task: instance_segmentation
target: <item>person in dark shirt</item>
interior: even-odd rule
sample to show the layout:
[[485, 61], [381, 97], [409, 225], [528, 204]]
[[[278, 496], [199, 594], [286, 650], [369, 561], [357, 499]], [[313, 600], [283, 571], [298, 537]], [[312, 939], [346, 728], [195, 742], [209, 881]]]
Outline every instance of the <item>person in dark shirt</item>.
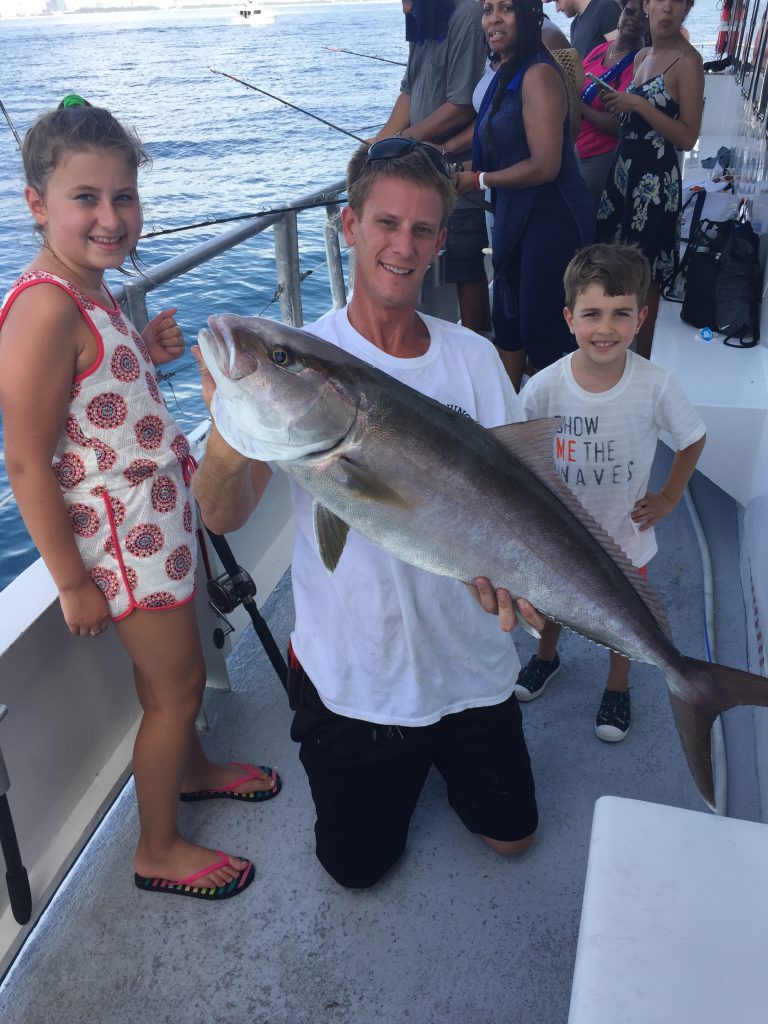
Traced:
[[[483, 74], [487, 51], [481, 24], [481, 9], [477, 0], [402, 0], [409, 46], [408, 63], [398, 96], [387, 122], [371, 142], [396, 135], [432, 143], [445, 150], [448, 141], [474, 122], [473, 91]], [[449, 222], [443, 265], [444, 280], [457, 288], [460, 318], [463, 325], [488, 336], [492, 328], [483, 250], [488, 244], [484, 207], [475, 197], [460, 200]], [[468, 163], [471, 159], [471, 136], [464, 151], [450, 150], [459, 161]]]
[[620, 10], [616, 0], [555, 0], [556, 10], [572, 20], [570, 28], [570, 37], [573, 47], [584, 57], [596, 47], [606, 41], [606, 36], [617, 28]]

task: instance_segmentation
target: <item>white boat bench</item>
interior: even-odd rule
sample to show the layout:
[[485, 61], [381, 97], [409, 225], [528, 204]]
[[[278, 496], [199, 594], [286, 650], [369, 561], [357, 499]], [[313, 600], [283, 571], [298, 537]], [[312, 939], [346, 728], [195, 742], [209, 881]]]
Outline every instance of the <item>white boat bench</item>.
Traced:
[[768, 1019], [768, 973], [766, 969], [768, 905], [768, 825], [606, 795], [595, 806], [568, 1024], [764, 1024]]
[[768, 492], [768, 322], [757, 346], [741, 350], [726, 346], [718, 335], [711, 342], [703, 341], [698, 330], [680, 319], [680, 304], [662, 300], [656, 325], [651, 359], [671, 372], [683, 387], [688, 398], [703, 418], [707, 428], [707, 442], [697, 468], [743, 506]]

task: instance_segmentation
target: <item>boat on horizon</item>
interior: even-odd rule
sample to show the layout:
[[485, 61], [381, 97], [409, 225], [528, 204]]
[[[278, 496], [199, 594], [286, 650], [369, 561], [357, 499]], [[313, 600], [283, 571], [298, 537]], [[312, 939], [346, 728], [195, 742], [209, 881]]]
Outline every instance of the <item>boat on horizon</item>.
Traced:
[[241, 0], [237, 10], [237, 15], [236, 20], [251, 24], [274, 20], [273, 15], [264, 8], [263, 4], [255, 2], [257, 0]]

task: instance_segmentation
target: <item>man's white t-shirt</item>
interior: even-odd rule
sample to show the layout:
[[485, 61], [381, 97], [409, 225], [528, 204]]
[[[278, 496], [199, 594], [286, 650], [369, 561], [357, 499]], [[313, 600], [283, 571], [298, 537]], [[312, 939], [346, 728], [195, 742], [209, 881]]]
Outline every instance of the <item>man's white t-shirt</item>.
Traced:
[[[313, 528], [311, 495], [291, 481], [297, 531], [291, 568], [296, 615], [291, 645], [326, 706], [338, 714], [375, 723], [425, 726], [467, 708], [495, 705], [510, 697], [520, 666], [512, 639], [499, 629], [497, 618], [483, 611], [461, 582], [428, 573], [388, 554], [383, 549], [351, 529], [337, 569], [330, 575], [319, 558]], [[429, 350], [418, 358], [396, 358], [382, 351], [353, 330], [345, 308], [331, 313], [303, 329], [335, 344], [430, 397], [491, 427], [516, 420], [516, 397], [492, 343], [460, 326], [420, 314], [430, 333]]]
[[606, 392], [592, 393], [582, 389], [573, 376], [571, 353], [533, 376], [519, 394], [525, 420], [554, 416], [561, 418], [553, 449], [556, 467], [564, 482], [638, 567], [643, 567], [658, 550], [653, 528], [641, 532], [629, 517], [636, 501], [646, 493], [659, 434], [667, 431], [676, 450], [682, 450], [703, 437], [706, 427], [674, 377], [661, 367], [628, 350], [625, 371], [617, 384]]

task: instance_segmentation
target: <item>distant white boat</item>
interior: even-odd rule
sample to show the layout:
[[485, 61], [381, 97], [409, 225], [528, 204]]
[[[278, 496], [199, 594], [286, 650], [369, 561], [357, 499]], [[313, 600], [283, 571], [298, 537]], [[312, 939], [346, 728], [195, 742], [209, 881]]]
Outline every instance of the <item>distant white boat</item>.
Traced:
[[246, 21], [259, 20], [263, 10], [252, 0], [242, 0], [238, 9], [238, 17]]

